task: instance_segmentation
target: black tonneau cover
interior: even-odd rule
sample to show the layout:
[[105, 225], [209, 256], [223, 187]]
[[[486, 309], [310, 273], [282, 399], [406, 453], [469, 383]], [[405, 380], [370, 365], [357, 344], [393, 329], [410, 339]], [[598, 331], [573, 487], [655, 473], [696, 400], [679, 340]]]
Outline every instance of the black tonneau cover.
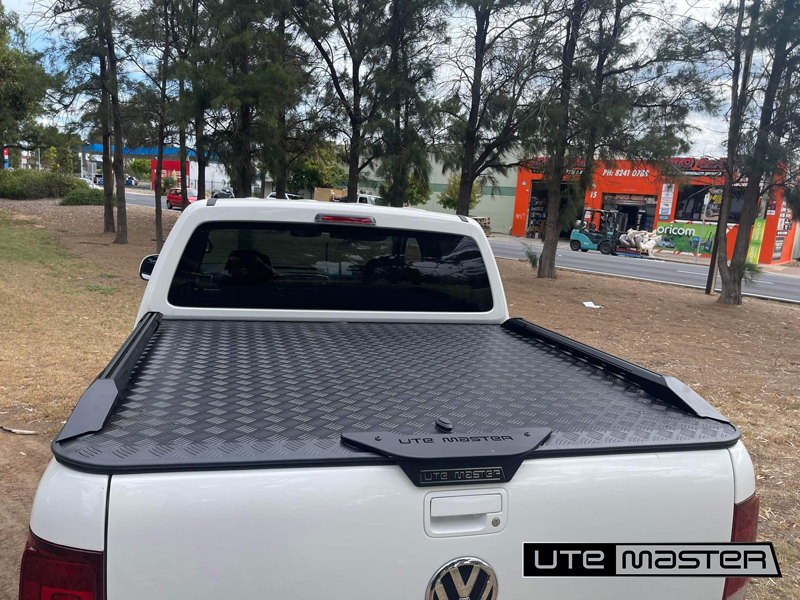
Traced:
[[[343, 435], [379, 432], [408, 436], [501, 434], [535, 427], [545, 441], [526, 456], [530, 458], [564, 455], [729, 447], [739, 439], [739, 431], [687, 386], [519, 319], [511, 319], [502, 325], [194, 320], [167, 320], [152, 312], [146, 316], [106, 369], [87, 391], [52, 446], [58, 461], [82, 470], [111, 473], [230, 468], [391, 463], [390, 456], [342, 442]], [[454, 429], [436, 429], [437, 418], [448, 418]]]

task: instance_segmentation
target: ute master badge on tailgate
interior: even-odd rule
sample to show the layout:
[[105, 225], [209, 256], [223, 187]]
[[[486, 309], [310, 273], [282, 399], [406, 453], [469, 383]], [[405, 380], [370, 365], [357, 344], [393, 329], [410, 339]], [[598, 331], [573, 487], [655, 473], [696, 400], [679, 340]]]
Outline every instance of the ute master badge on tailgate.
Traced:
[[388, 432], [367, 432], [345, 433], [341, 435], [343, 442], [358, 449], [374, 452], [395, 460], [416, 486], [493, 483], [510, 481], [524, 459], [550, 435], [551, 428], [536, 427], [515, 429], [489, 434], [435, 434], [407, 435]]

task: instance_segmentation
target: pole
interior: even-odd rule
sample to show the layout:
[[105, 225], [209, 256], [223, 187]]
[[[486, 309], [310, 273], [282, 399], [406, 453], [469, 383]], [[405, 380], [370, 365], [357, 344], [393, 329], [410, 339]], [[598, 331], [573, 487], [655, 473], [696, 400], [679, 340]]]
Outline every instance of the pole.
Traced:
[[718, 251], [717, 236], [715, 235], [712, 249], [711, 260], [706, 284], [705, 293], [708, 295], [712, 295], [715, 293], [717, 273], [717, 257]]

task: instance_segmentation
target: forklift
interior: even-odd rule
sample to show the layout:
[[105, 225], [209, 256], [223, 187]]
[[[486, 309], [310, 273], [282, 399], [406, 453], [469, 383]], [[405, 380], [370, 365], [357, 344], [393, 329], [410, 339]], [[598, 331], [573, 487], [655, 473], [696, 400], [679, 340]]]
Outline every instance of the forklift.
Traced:
[[601, 254], [608, 255], [616, 252], [620, 235], [626, 231], [628, 215], [615, 210], [585, 209], [582, 220], [578, 221], [570, 236], [570, 248], [574, 251], [600, 250]]

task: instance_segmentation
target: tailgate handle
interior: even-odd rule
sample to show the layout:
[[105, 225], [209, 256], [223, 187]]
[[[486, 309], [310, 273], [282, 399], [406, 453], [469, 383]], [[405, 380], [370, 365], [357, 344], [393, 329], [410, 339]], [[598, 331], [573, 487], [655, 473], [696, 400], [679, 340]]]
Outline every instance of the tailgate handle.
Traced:
[[431, 500], [431, 517], [448, 517], [474, 515], [482, 515], [494, 513], [498, 513], [502, 511], [502, 498], [500, 494], [484, 494], [480, 495], [466, 495], [442, 497], [436, 497]]

